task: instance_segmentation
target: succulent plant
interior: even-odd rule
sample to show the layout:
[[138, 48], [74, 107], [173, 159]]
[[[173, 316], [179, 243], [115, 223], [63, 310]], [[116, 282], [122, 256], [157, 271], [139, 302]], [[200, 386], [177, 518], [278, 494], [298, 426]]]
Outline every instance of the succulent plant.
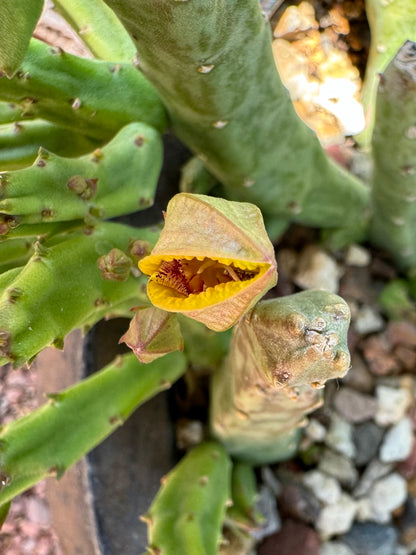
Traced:
[[[204, 442], [191, 450], [168, 476], [147, 515], [150, 554], [250, 552], [253, 542], [250, 532], [262, 519], [255, 509], [256, 487], [253, 465], [282, 460], [295, 454], [306, 415], [321, 403], [324, 381], [344, 375], [350, 365], [346, 339], [349, 309], [342, 299], [326, 291], [308, 291], [275, 299], [277, 271], [273, 244], [292, 222], [321, 228], [335, 248], [363, 238], [388, 251], [404, 274], [383, 296], [387, 307], [398, 294], [409, 311], [416, 289], [414, 146], [415, 44], [405, 40], [402, 29], [414, 29], [413, 13], [404, 2], [367, 2], [374, 39], [364, 87], [366, 107], [375, 117], [372, 144], [373, 175], [369, 186], [327, 157], [315, 134], [298, 118], [276, 70], [272, 54], [270, 27], [256, 0], [105, 0], [55, 0], [56, 8], [75, 29], [92, 54], [92, 59], [75, 56], [31, 38], [44, 3], [34, 0], [26, 5], [0, 5], [0, 241], [0, 364], [29, 364], [45, 346], [62, 347], [65, 336], [76, 327], [87, 330], [101, 319], [120, 315], [130, 320], [120, 341], [134, 350], [82, 382], [54, 395], [40, 409], [0, 429], [0, 524], [5, 520], [11, 499], [47, 475], [59, 475], [120, 425], [137, 406], [181, 377], [188, 367], [211, 377], [210, 429]], [[142, 227], [126, 223], [124, 217], [154, 204], [164, 155], [161, 135], [169, 126], [194, 154], [182, 168], [181, 191], [168, 202], [164, 226]], [[382, 71], [375, 111], [376, 71]], [[362, 144], [368, 144], [372, 129], [370, 124]]]

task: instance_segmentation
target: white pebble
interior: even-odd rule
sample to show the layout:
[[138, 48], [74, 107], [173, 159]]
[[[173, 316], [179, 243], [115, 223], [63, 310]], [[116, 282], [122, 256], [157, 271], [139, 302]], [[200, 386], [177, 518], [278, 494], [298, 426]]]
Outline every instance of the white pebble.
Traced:
[[317, 470], [313, 470], [305, 473], [303, 476], [303, 482], [314, 494], [317, 499], [326, 504], [331, 505], [337, 502], [341, 495], [341, 488], [338, 482], [334, 478], [329, 476], [324, 473]]
[[325, 427], [317, 420], [313, 418], [311, 418], [308, 423], [304, 431], [304, 433], [307, 437], [315, 442], [323, 441], [327, 432]]
[[313, 245], [305, 248], [301, 253], [298, 260], [298, 267], [293, 281], [302, 289], [321, 289], [336, 293], [338, 292], [339, 284], [340, 271], [334, 259], [322, 249]]
[[353, 427], [349, 422], [335, 413], [331, 414], [331, 424], [325, 438], [325, 443], [330, 447], [351, 459], [355, 457], [355, 447], [353, 439]]
[[405, 501], [407, 497], [407, 483], [404, 478], [397, 473], [393, 473], [377, 481], [374, 485], [370, 495], [370, 499], [372, 512], [372, 519], [379, 523], [388, 523], [391, 519], [391, 513], [402, 505]]
[[357, 310], [353, 324], [355, 331], [360, 334], [365, 334], [374, 333], [380, 331], [384, 328], [384, 322], [381, 316], [372, 306], [364, 305]]
[[412, 400], [409, 389], [398, 388], [398, 389], [379, 384], [376, 388], [376, 396], [378, 404], [378, 408], [375, 417], [376, 423], [381, 426], [387, 426], [392, 424], [396, 424], [403, 419], [408, 408], [410, 407]]
[[345, 544], [340, 542], [334, 541], [326, 542], [320, 545], [319, 555], [355, 555], [353, 551]]
[[369, 265], [371, 258], [369, 251], [361, 246], [353, 244], [348, 249], [346, 253], [345, 262], [348, 266], [364, 267]]
[[327, 506], [323, 508], [318, 517], [316, 525], [317, 530], [322, 539], [328, 539], [333, 536], [346, 532], [350, 529], [357, 511], [357, 504], [349, 495], [342, 493], [336, 503]]
[[380, 449], [380, 460], [387, 463], [405, 460], [411, 453], [414, 441], [414, 436], [412, 430], [412, 421], [407, 417], [391, 428], [387, 432]]

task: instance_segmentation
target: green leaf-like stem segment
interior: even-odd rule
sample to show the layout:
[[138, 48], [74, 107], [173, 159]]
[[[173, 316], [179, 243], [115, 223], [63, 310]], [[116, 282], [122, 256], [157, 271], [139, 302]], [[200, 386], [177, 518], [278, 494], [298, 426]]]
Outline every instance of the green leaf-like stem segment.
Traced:
[[159, 234], [144, 228], [140, 229], [116, 223], [105, 222], [98, 225], [93, 229], [80, 229], [71, 233], [58, 235], [36, 245], [35, 252], [24, 267], [12, 269], [0, 275], [0, 364], [11, 362], [17, 366], [29, 361], [43, 349], [58, 340], [62, 340], [72, 329], [92, 325], [105, 316], [130, 314], [130, 309], [140, 303], [146, 303], [145, 280], [142, 276], [138, 278], [132, 274], [123, 282], [103, 279], [96, 261], [115, 247], [128, 253], [128, 246], [132, 241], [141, 239], [153, 245]]
[[371, 237], [374, 243], [383, 248], [388, 250], [399, 267], [406, 270], [416, 266], [416, 101], [416, 42], [406, 41], [381, 77], [377, 97], [377, 107], [372, 146], [374, 159], [373, 190], [374, 214], [371, 227]]
[[31, 36], [41, 15], [44, 2], [43, 0], [35, 0], [11, 2], [5, 0], [1, 0], [0, 5], [0, 71], [5, 72], [9, 77], [13, 76], [23, 59], [27, 50]]
[[361, 235], [369, 216], [369, 192], [363, 184], [328, 159], [314, 133], [297, 116], [287, 92], [278, 75], [272, 54], [270, 29], [261, 12], [258, 0], [197, 0], [187, 1], [159, 0], [156, 11], [154, 0], [105, 0], [125, 25], [137, 46], [141, 69], [155, 87], [168, 108], [175, 132], [203, 161], [210, 172], [222, 183], [229, 198], [251, 202], [259, 206], [266, 217], [271, 214], [318, 227], [348, 228], [351, 236]]
[[175, 352], [146, 365], [141, 364], [133, 354], [125, 355], [89, 378], [55, 395], [44, 405], [32, 413], [9, 424], [0, 430], [0, 475], [3, 485], [0, 489], [0, 506], [46, 477], [52, 475], [59, 477], [68, 468], [122, 424], [139, 405], [168, 387], [182, 375], [186, 367], [186, 359], [182, 353]]
[[19, 223], [34, 223], [84, 219], [91, 215], [105, 219], [137, 211], [152, 206], [162, 161], [162, 142], [159, 134], [154, 128], [142, 123], [133, 123], [124, 127], [106, 146], [80, 158], [64, 158], [42, 149], [32, 167], [0, 174], [0, 215], [16, 216]]
[[54, 5], [54, 9], [64, 17], [77, 32], [83, 41], [97, 58], [109, 61], [118, 62], [131, 62], [136, 54], [136, 50], [132, 41], [125, 29], [115, 15], [102, 0], [55, 0]]
[[210, 441], [199, 445], [189, 452], [169, 474], [163, 479], [161, 488], [144, 519], [148, 524], [149, 552], [170, 555], [182, 554], [187, 555], [217, 555], [223, 521], [225, 516], [226, 504], [230, 496], [231, 462], [223, 447], [216, 442]]
[[123, 126], [134, 121], [146, 123], [159, 131], [163, 131], [166, 126], [166, 111], [154, 88], [133, 64], [119, 64], [77, 57], [32, 39], [27, 53], [17, 73], [12, 79], [0, 78], [0, 99], [18, 104], [23, 116], [42, 118], [67, 128], [100, 140], [108, 140]]

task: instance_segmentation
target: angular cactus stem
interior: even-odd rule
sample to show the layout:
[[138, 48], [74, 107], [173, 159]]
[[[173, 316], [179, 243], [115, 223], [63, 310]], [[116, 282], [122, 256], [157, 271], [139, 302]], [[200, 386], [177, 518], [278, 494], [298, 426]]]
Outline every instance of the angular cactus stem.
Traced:
[[161, 131], [166, 127], [166, 111], [154, 89], [140, 72], [131, 64], [118, 64], [77, 57], [32, 39], [27, 53], [15, 77], [9, 80], [5, 77], [0, 78], [0, 99], [19, 104], [23, 116], [43, 118], [62, 126], [101, 140], [108, 139], [123, 126], [134, 121], [141, 121]]
[[416, 266], [416, 104], [416, 43], [408, 40], [400, 49], [381, 77], [378, 91], [376, 117], [372, 144], [374, 161], [373, 190], [374, 213], [371, 228], [371, 237], [373, 242], [389, 251], [398, 266], [405, 270]]
[[0, 171], [20, 169], [33, 163], [37, 156], [40, 147], [52, 150], [55, 154], [63, 156], [78, 156], [92, 151], [99, 146], [101, 146], [101, 142], [87, 137], [43, 120], [19, 122], [0, 125]]
[[369, 195], [366, 187], [327, 158], [316, 136], [296, 115], [288, 94], [277, 73], [272, 53], [270, 29], [261, 12], [258, 0], [195, 0], [184, 2], [161, 0], [156, 11], [153, 0], [105, 0], [120, 18], [134, 39], [139, 53], [140, 67], [157, 89], [169, 110], [176, 133], [201, 159], [212, 174], [223, 184], [229, 198], [251, 202], [259, 206], [265, 215], [272, 214], [289, 217], [305, 224], [337, 228], [344, 227], [359, 235], [368, 219]]
[[94, 228], [56, 236], [35, 245], [35, 252], [24, 267], [8, 281], [0, 293], [0, 336], [6, 338], [0, 346], [0, 365], [11, 361], [16, 367], [29, 361], [44, 348], [63, 338], [73, 329], [93, 324], [104, 316], [125, 314], [133, 307], [146, 301], [144, 278], [131, 275], [123, 282], [104, 280], [97, 265], [97, 259], [115, 247], [127, 251], [130, 241], [141, 238], [153, 244], [156, 240], [158, 234], [145, 229], [138, 229], [115, 223], [103, 223]]
[[172, 471], [163, 479], [161, 488], [144, 519], [148, 524], [149, 552], [169, 555], [180, 554], [194, 554], [217, 555], [221, 534], [221, 530], [230, 493], [231, 462], [222, 446], [214, 441], [199, 445], [186, 455]]
[[321, 404], [321, 390], [326, 380], [342, 376], [347, 372], [350, 360], [346, 340], [349, 318], [349, 307], [340, 297], [324, 291], [307, 291], [286, 297], [261, 302], [234, 328], [229, 356], [222, 368], [213, 375], [211, 393], [211, 426], [213, 433], [225, 446], [230, 453], [239, 459], [254, 464], [263, 464], [288, 458], [296, 452], [297, 444], [306, 415]]
[[0, 487], [0, 506], [47, 476], [60, 476], [68, 468], [122, 424], [139, 405], [168, 387], [182, 375], [186, 367], [186, 361], [182, 353], [173, 353], [147, 365], [141, 365], [132, 353], [118, 358], [104, 369], [78, 384], [56, 394], [51, 394], [50, 400], [36, 411], [7, 425], [0, 429], [0, 477], [3, 477], [3, 483]]
[[366, 12], [371, 32], [371, 45], [361, 97], [366, 115], [366, 129], [357, 137], [362, 146], [370, 146], [374, 125], [377, 87], [380, 73], [384, 71], [403, 43], [408, 39], [416, 41], [416, 0], [366, 0]]
[[24, 266], [27, 261], [33, 253], [33, 246], [36, 239], [22, 238], [15, 238], [6, 240], [0, 241], [0, 274], [10, 269], [21, 266]]
[[162, 144], [159, 132], [143, 123], [133, 123], [122, 129], [111, 142], [104, 147], [79, 159], [69, 158], [62, 158], [42, 149], [32, 167], [8, 173], [0, 173], [0, 213], [17, 218], [20, 224], [83, 219], [91, 217], [110, 218], [146, 208], [152, 205], [162, 162]]
[[132, 41], [125, 29], [115, 15], [102, 0], [55, 0], [54, 5], [54, 9], [62, 15], [73, 27], [90, 50], [97, 58], [109, 61], [118, 62], [131, 62], [135, 56], [136, 50]]
[[44, 0], [31, 0], [28, 2], [1, 2], [0, 9], [0, 35], [2, 38], [0, 42], [0, 71], [5, 72], [10, 78], [16, 72], [25, 55], [31, 37], [42, 11]]
[[257, 528], [265, 518], [255, 507], [258, 497], [258, 491], [255, 473], [253, 467], [249, 464], [237, 461], [233, 466], [232, 475], [232, 499], [233, 503], [227, 510], [227, 515], [226, 519], [227, 523], [230, 527], [236, 527], [246, 532]]
[[21, 119], [21, 110], [19, 106], [13, 103], [6, 102], [4, 101], [0, 101], [0, 124], [4, 124], [16, 122]]

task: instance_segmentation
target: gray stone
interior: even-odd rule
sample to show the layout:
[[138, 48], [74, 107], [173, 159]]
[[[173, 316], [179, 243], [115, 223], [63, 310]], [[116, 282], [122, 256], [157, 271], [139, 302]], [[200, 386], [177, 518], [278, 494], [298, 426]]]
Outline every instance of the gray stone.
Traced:
[[378, 404], [378, 408], [375, 417], [375, 422], [381, 426], [387, 426], [393, 424], [397, 424], [405, 415], [412, 402], [412, 397], [409, 389], [388, 387], [384, 385], [378, 385], [376, 388], [376, 396]]
[[403, 512], [399, 515], [398, 524], [400, 532], [400, 539], [403, 544], [407, 546], [413, 544], [411, 543], [416, 543], [416, 499], [412, 496], [410, 494], [405, 504]]
[[354, 465], [351, 460], [341, 455], [334, 452], [329, 449], [325, 449], [322, 454], [317, 468], [322, 472], [326, 473], [335, 478], [344, 486], [351, 488], [357, 483], [358, 477], [358, 473]]
[[371, 419], [375, 416], [378, 406], [377, 401], [372, 397], [354, 390], [348, 387], [343, 387], [336, 395], [334, 399], [334, 406], [338, 413], [344, 417], [348, 421], [352, 423], [359, 423]]
[[349, 495], [342, 493], [336, 502], [323, 508], [316, 523], [316, 528], [321, 538], [325, 540], [330, 538], [335, 535], [341, 534], [349, 530], [353, 522], [357, 509], [357, 504]]
[[345, 544], [341, 542], [337, 541], [329, 541], [323, 543], [320, 548], [319, 555], [355, 555], [353, 551]]
[[303, 482], [314, 494], [317, 499], [326, 504], [331, 504], [335, 503], [339, 500], [341, 493], [341, 488], [338, 482], [332, 477], [318, 470], [312, 470], [303, 474]]
[[314, 524], [321, 510], [321, 504], [312, 491], [302, 484], [294, 481], [292, 482], [283, 484], [282, 491], [278, 499], [279, 512], [284, 516], [293, 518], [310, 524]]
[[403, 505], [407, 496], [407, 483], [402, 476], [396, 473], [393, 473], [375, 482], [371, 491], [370, 496], [372, 519], [380, 523], [386, 523], [390, 521], [392, 512]]
[[366, 421], [355, 426], [353, 434], [353, 437], [356, 448], [355, 462], [358, 467], [363, 466], [369, 463], [376, 456], [382, 439], [384, 434], [384, 430], [371, 421]]
[[384, 321], [380, 314], [371, 306], [365, 305], [360, 307], [357, 313], [356, 312], [354, 323], [353, 321], [353, 326], [356, 332], [360, 334], [365, 334], [374, 333], [380, 331], [384, 328]]
[[414, 437], [412, 429], [412, 423], [410, 418], [406, 417], [397, 424], [388, 430], [381, 446], [380, 451], [380, 460], [387, 463], [405, 460], [411, 453], [414, 441]]
[[388, 463], [381, 463], [378, 459], [374, 459], [366, 468], [363, 473], [361, 477], [359, 482], [355, 488], [353, 494], [356, 497], [361, 497], [367, 495], [370, 491], [374, 483], [381, 478], [387, 475], [392, 471], [393, 465]]
[[275, 495], [273, 493], [267, 486], [263, 485], [260, 489], [259, 496], [256, 506], [256, 508], [265, 518], [263, 525], [252, 532], [251, 535], [258, 541], [259, 541], [277, 532], [281, 529], [281, 520], [277, 508]]
[[350, 458], [354, 458], [355, 454], [355, 445], [353, 439], [353, 427], [349, 422], [337, 414], [332, 412], [331, 417], [331, 421], [329, 429], [325, 437], [325, 443], [334, 450]]
[[356, 555], [394, 555], [397, 544], [397, 531], [393, 526], [389, 526], [369, 522], [365, 523], [355, 523], [352, 527], [349, 532], [339, 538], [350, 547]]
[[342, 383], [362, 393], [371, 393], [374, 388], [375, 379], [369, 370], [363, 358], [356, 352], [352, 354], [351, 367], [347, 374], [342, 379]]

